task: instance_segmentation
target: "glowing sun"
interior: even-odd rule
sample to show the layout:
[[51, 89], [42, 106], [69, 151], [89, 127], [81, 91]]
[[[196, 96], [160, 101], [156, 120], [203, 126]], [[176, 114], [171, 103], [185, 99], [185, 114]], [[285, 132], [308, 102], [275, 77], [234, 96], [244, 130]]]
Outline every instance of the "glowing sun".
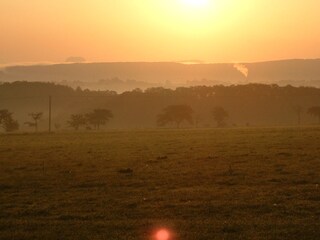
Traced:
[[185, 5], [189, 7], [196, 8], [203, 8], [207, 6], [209, 1], [210, 0], [181, 0], [181, 2]]

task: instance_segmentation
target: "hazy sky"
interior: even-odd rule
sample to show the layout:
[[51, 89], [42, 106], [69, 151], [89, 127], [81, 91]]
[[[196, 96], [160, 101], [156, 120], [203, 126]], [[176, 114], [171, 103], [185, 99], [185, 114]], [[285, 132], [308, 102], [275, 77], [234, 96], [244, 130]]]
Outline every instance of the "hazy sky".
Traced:
[[319, 16], [320, 0], [199, 0], [198, 4], [193, 0], [0, 0], [0, 63], [49, 61], [56, 62], [64, 61], [68, 56], [81, 56], [90, 61], [164, 61], [199, 60], [210, 62], [234, 62], [267, 60], [291, 58], [320, 58], [320, 21]]

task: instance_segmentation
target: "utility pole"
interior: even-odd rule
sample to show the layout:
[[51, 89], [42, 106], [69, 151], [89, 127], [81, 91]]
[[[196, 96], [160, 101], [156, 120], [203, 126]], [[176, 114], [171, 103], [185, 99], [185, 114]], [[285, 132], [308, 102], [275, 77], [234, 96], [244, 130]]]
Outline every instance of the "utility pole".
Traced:
[[49, 133], [51, 133], [51, 117], [52, 103], [52, 98], [53, 97], [49, 96]]

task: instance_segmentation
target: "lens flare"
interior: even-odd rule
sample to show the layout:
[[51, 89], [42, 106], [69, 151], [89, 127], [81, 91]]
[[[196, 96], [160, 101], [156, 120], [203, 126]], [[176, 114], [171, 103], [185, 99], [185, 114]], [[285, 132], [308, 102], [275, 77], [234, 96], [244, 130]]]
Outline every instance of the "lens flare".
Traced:
[[170, 239], [170, 235], [169, 231], [166, 230], [166, 229], [162, 229], [157, 232], [155, 238], [156, 236], [156, 240], [168, 240]]

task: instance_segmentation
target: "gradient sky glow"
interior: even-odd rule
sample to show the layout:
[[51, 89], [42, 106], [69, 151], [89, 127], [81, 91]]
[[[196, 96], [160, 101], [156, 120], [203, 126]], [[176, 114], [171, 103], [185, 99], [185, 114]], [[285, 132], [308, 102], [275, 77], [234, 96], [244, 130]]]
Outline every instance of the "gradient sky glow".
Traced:
[[206, 4], [193, 5], [186, 4], [184, 0], [31, 0], [0, 0], [0, 63], [33, 62], [40, 62], [44, 61], [59, 62], [63, 61], [70, 56], [81, 56], [90, 61], [167, 61], [200, 60], [207, 62], [231, 62], [254, 61], [295, 58], [320, 58], [320, 22], [319, 18], [320, 0], [208, 0]]

